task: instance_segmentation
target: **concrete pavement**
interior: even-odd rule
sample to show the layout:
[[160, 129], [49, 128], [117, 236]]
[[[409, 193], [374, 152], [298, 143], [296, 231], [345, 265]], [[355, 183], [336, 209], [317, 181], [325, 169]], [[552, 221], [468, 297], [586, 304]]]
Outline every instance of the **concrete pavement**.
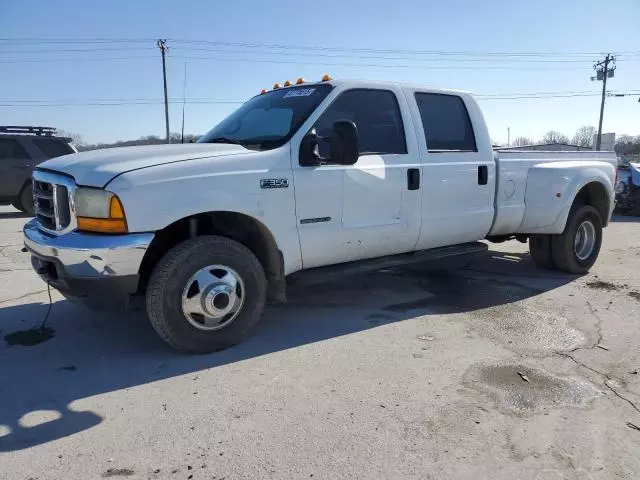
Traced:
[[[491, 246], [490, 252], [478, 256], [351, 277], [314, 288], [291, 290], [288, 305], [268, 308], [255, 334], [245, 343], [227, 351], [203, 356], [176, 355], [158, 339], [143, 314], [97, 314], [64, 300], [56, 291], [49, 324], [56, 333], [52, 339], [32, 347], [0, 345], [0, 478], [14, 480], [120, 478], [135, 479], [340, 478], [493, 479], [587, 479], [640, 478], [640, 429], [640, 379], [640, 217], [621, 217], [607, 228], [600, 258], [590, 275], [578, 277], [535, 269], [525, 246], [514, 241]], [[48, 309], [46, 287], [31, 270], [27, 254], [20, 253], [22, 217], [9, 207], [0, 208], [0, 336], [38, 325]]]

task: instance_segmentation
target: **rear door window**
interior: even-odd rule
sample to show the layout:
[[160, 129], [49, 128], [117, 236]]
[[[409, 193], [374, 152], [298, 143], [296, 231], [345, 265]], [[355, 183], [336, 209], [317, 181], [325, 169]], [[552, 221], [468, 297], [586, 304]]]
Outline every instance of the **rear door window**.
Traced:
[[48, 138], [33, 138], [31, 139], [38, 149], [44, 153], [48, 158], [52, 158], [72, 153], [74, 153], [71, 147], [67, 143], [63, 141], [58, 139]]
[[4, 139], [0, 138], [0, 160], [15, 159], [31, 159], [27, 153], [17, 140], [13, 139]]
[[422, 121], [428, 152], [477, 152], [477, 148], [473, 128], [465, 105], [461, 97], [453, 95], [425, 93], [416, 93], [415, 97]]

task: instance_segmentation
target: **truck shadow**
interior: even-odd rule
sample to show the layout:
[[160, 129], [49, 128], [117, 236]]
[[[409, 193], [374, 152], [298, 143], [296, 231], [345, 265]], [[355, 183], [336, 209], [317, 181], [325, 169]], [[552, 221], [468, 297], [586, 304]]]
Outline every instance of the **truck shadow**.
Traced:
[[[162, 343], [142, 314], [111, 315], [91, 312], [68, 301], [55, 303], [49, 322], [56, 332], [55, 338], [32, 347], [1, 346], [0, 387], [0, 451], [15, 451], [45, 443], [83, 431], [101, 423], [104, 419], [95, 412], [83, 410], [79, 401], [93, 396], [220, 366], [413, 318], [417, 316], [470, 311], [519, 301], [559, 287], [573, 280], [575, 276], [537, 270], [527, 254], [488, 251], [475, 257], [383, 270], [370, 274], [349, 277], [313, 288], [293, 288], [288, 292], [290, 300], [286, 305], [268, 307], [254, 335], [242, 344], [222, 352], [199, 356], [176, 355]], [[0, 326], [3, 335], [39, 324], [46, 311], [46, 304], [30, 303], [0, 309]], [[37, 417], [42, 410], [57, 412], [57, 419], [33, 427], [23, 416]]]

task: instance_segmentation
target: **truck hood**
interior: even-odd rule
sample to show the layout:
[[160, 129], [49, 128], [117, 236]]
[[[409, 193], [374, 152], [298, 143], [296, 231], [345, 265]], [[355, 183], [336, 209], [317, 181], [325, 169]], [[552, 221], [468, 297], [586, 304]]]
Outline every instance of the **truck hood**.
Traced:
[[98, 187], [104, 187], [115, 177], [126, 172], [166, 164], [204, 158], [244, 154], [254, 154], [259, 152], [249, 150], [239, 145], [221, 144], [181, 144], [137, 146], [110, 148], [83, 152], [55, 158], [41, 163], [38, 168], [64, 173], [73, 176], [78, 185]]

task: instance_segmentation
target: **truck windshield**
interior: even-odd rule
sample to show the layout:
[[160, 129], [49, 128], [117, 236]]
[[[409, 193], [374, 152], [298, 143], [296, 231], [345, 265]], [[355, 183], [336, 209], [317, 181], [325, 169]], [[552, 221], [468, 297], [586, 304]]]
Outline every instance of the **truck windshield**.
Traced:
[[328, 94], [333, 86], [329, 84], [310, 85], [284, 88], [258, 95], [249, 100], [215, 127], [199, 139], [197, 143], [225, 143], [238, 144], [250, 149], [265, 150], [276, 148], [287, 143], [312, 112]]

